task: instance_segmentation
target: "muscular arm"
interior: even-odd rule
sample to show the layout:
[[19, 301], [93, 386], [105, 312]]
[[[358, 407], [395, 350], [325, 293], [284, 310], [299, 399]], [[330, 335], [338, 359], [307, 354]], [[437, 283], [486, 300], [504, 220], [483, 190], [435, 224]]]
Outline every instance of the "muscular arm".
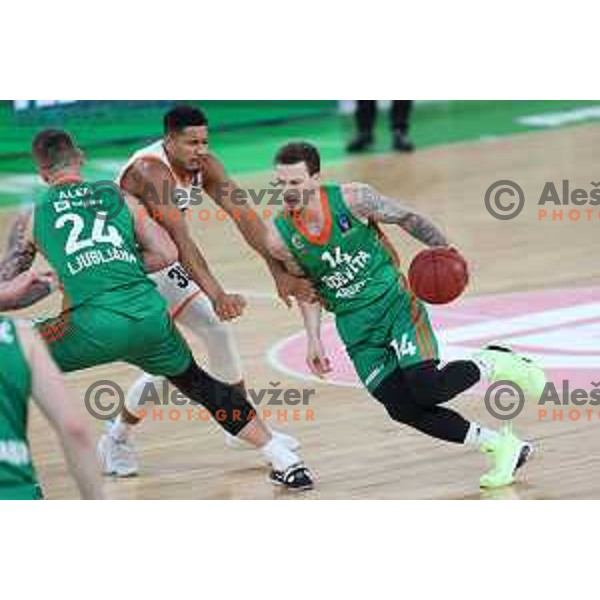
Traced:
[[103, 499], [104, 496], [100, 471], [96, 459], [94, 438], [91, 428], [77, 408], [77, 404], [70, 396], [66, 389], [62, 375], [50, 357], [45, 344], [29, 325], [17, 322], [17, 331], [30, 365], [32, 376], [32, 397], [59, 437], [69, 469], [79, 488], [82, 498], [87, 499]]
[[444, 235], [430, 220], [416, 212], [399, 201], [382, 195], [369, 186], [364, 184], [353, 183], [343, 186], [344, 196], [350, 208], [355, 216], [371, 220], [375, 222], [397, 224], [417, 240], [431, 247], [436, 246], [448, 246], [448, 241]]
[[176, 183], [169, 169], [163, 164], [156, 160], [141, 158], [136, 161], [127, 171], [121, 181], [121, 187], [137, 198], [141, 199], [151, 218], [167, 231], [175, 244], [179, 253], [179, 259], [195, 282], [206, 292], [213, 302], [225, 293], [212, 273], [203, 255], [191, 236], [185, 219], [176, 219], [170, 218], [169, 211], [173, 206], [169, 197], [165, 197], [165, 180], [168, 184], [167, 194], [175, 188]]
[[33, 270], [29, 270], [16, 276], [13, 280], [6, 282], [0, 282], [0, 310], [17, 310], [28, 307], [42, 299], [52, 292], [56, 287], [55, 276], [52, 272], [40, 273]]
[[283, 262], [274, 257], [267, 247], [267, 227], [248, 202], [246, 198], [233, 199], [234, 192], [240, 188], [226, 173], [223, 165], [217, 158], [211, 155], [207, 155], [204, 160], [204, 187], [212, 199], [233, 219], [246, 242], [265, 260], [274, 280], [280, 297], [287, 305], [291, 306], [290, 296], [295, 296], [300, 300], [308, 301], [316, 299], [311, 285], [306, 280], [290, 276]]
[[320, 342], [321, 312], [321, 307], [319, 303], [311, 303], [299, 302], [299, 305], [307, 335], [309, 343], [314, 342]]
[[266, 228], [264, 223], [253, 210], [245, 198], [233, 200], [233, 193], [240, 188], [226, 173], [222, 164], [215, 156], [207, 155], [204, 160], [204, 186], [206, 191], [215, 202], [232, 217], [246, 242], [265, 259], [270, 268], [284, 270], [280, 262], [273, 258], [267, 248], [266, 241]]
[[30, 238], [29, 227], [31, 216], [31, 211], [25, 211], [18, 214], [13, 222], [9, 231], [7, 246], [4, 257], [0, 261], [0, 281], [7, 281], [11, 280], [19, 274], [29, 269], [33, 263], [36, 253], [36, 248]]
[[[7, 246], [4, 256], [0, 260], [0, 286], [4, 289], [0, 294], [0, 303], [3, 304], [5, 310], [14, 310], [27, 307], [41, 300], [50, 294], [54, 288], [51, 280], [46, 276], [39, 276], [33, 272], [27, 273], [32, 265], [36, 256], [37, 250], [31, 238], [31, 211], [25, 211], [18, 214], [13, 222], [9, 231]], [[2, 282], [13, 282], [12, 284], [2, 286]]]
[[135, 234], [138, 243], [141, 249], [142, 255], [147, 271], [151, 273], [164, 269], [176, 261], [178, 257], [177, 248], [165, 230], [153, 221], [150, 217], [145, 207], [139, 205], [137, 200], [125, 192], [125, 198], [129, 209], [133, 217]]

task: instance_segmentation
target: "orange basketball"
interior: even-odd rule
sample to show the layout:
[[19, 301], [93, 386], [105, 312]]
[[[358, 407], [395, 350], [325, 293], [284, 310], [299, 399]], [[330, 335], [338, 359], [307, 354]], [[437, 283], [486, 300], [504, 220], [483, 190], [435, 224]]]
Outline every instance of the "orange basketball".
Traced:
[[408, 274], [410, 286], [417, 297], [430, 304], [446, 304], [454, 300], [465, 290], [469, 279], [467, 263], [457, 250], [448, 248], [430, 248], [422, 251], [416, 255], [410, 266]]

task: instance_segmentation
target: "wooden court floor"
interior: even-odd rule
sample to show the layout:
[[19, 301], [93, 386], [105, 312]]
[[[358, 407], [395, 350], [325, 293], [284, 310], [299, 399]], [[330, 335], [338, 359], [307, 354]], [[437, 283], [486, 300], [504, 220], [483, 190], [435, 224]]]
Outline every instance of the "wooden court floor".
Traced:
[[[536, 458], [526, 467], [517, 485], [495, 493], [480, 493], [477, 481], [485, 466], [485, 457], [474, 450], [435, 441], [390, 421], [378, 404], [361, 389], [305, 381], [276, 370], [265, 359], [274, 343], [302, 329], [298, 311], [289, 311], [272, 297], [273, 289], [266, 269], [244, 244], [232, 223], [214, 220], [194, 223], [195, 236], [227, 289], [248, 292], [249, 307], [244, 318], [234, 325], [245, 366], [248, 387], [271, 388], [270, 382], [281, 382], [281, 387], [313, 387], [317, 390], [310, 402], [314, 421], [269, 422], [303, 441], [303, 457], [319, 479], [316, 491], [293, 496], [274, 488], [266, 481], [267, 471], [255, 452], [228, 450], [216, 425], [199, 421], [145, 420], [136, 437], [141, 463], [141, 476], [128, 480], [107, 480], [107, 493], [112, 498], [260, 499], [283, 498], [360, 499], [563, 498], [600, 498], [600, 422], [538, 422], [534, 406], [528, 405], [515, 423], [519, 432], [537, 443]], [[536, 200], [546, 181], [570, 180], [572, 186], [590, 190], [590, 181], [599, 180], [596, 157], [600, 152], [600, 129], [591, 125], [567, 129], [437, 148], [405, 156], [373, 156], [353, 160], [326, 170], [325, 179], [367, 181], [388, 195], [406, 199], [438, 223], [471, 262], [472, 280], [467, 298], [483, 294], [584, 287], [600, 283], [600, 269], [597, 256], [598, 222], [538, 222]], [[49, 499], [77, 497], [55, 438], [35, 408], [31, 417], [30, 436], [36, 464]], [[522, 214], [515, 220], [501, 221], [491, 218], [482, 201], [488, 185], [501, 178], [519, 182], [529, 200]], [[125, 387], [134, 380], [138, 371], [126, 365], [115, 364], [67, 376], [74, 401], [81, 403], [85, 389], [95, 380], [110, 378]], [[480, 394], [465, 394], [450, 404], [468, 417], [496, 427], [497, 422], [486, 412]], [[387, 227], [406, 264], [418, 246], [401, 233]], [[240, 180], [244, 186], [266, 185], [269, 172]], [[58, 298], [23, 314], [52, 311]], [[4, 239], [8, 213], [0, 213], [0, 238]], [[188, 338], [201, 361], [205, 351], [196, 340]], [[98, 433], [102, 424], [94, 420]]]

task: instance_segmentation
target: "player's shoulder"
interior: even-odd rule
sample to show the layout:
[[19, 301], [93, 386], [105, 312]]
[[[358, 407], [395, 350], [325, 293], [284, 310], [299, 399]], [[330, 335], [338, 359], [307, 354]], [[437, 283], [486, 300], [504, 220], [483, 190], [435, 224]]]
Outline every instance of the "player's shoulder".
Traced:
[[373, 188], [368, 184], [361, 182], [351, 181], [353, 182], [346, 182], [340, 183], [340, 188], [342, 196], [348, 206], [352, 208], [361, 206], [367, 198], [371, 197], [374, 193]]
[[159, 180], [168, 180], [174, 177], [167, 161], [158, 155], [146, 154], [141, 154], [131, 160], [131, 161], [123, 171], [119, 179], [119, 183], [122, 188], [129, 189], [133, 194], [141, 192], [138, 186]]

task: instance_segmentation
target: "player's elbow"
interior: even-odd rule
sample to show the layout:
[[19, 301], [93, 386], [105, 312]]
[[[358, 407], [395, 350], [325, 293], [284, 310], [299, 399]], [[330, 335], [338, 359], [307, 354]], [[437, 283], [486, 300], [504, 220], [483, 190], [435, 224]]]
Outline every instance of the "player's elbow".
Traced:
[[168, 234], [162, 230], [158, 230], [155, 247], [153, 248], [151, 253], [153, 256], [153, 270], [160, 270], [165, 268], [177, 261], [179, 257], [179, 254], [177, 246]]
[[178, 252], [177, 246], [173, 242], [173, 241], [167, 238], [167, 239], [164, 245], [162, 245], [159, 254], [159, 258], [163, 264], [162, 268], [165, 268], [170, 265], [177, 261], [179, 257]]

